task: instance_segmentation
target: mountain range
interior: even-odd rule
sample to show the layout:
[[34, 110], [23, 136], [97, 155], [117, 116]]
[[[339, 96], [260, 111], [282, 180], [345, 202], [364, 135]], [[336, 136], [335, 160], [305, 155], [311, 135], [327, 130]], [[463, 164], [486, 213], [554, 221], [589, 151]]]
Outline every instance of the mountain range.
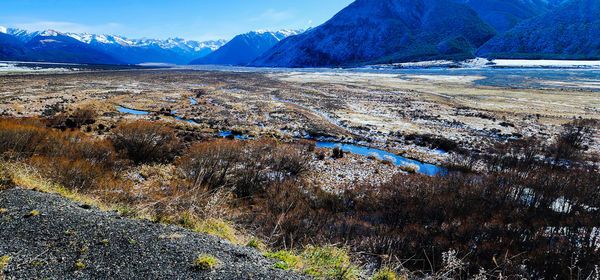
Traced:
[[54, 30], [38, 31], [29, 31], [20, 29], [0, 27], [0, 58], [7, 60], [15, 60], [53, 62], [108, 64], [130, 64], [153, 63], [186, 64], [195, 59], [205, 56], [225, 44], [226, 40], [209, 41], [203, 42], [174, 38], [165, 40], [149, 39], [129, 39], [121, 36], [71, 33], [62, 33]]
[[355, 64], [386, 62], [392, 60], [425, 60], [443, 58], [452, 58], [461, 59], [473, 57], [476, 49], [496, 34], [494, 28], [481, 19], [476, 12], [463, 4], [445, 0], [357, 0], [341, 11], [324, 24], [303, 34], [285, 39], [252, 63], [257, 66], [311, 67], [357, 65]]
[[211, 53], [202, 58], [193, 61], [189, 64], [196, 65], [210, 64], [221, 65], [246, 65], [253, 61], [268, 50], [285, 38], [303, 33], [303, 30], [282, 30], [277, 32], [267, 31], [255, 31], [243, 34], [237, 36], [214, 52]]
[[491, 58], [576, 59], [600, 59], [600, 0], [356, 0], [322, 25], [303, 31], [256, 31], [238, 35], [228, 42], [224, 40], [201, 42], [176, 38], [167, 40], [141, 39], [134, 40], [119, 36], [106, 35], [63, 33], [50, 30], [33, 32], [17, 29], [0, 27], [0, 59], [5, 60], [122, 64], [138, 64], [152, 62], [178, 64], [211, 64], [283, 67], [315, 67], [344, 66], [444, 59], [449, 60], [462, 60], [477, 57]]

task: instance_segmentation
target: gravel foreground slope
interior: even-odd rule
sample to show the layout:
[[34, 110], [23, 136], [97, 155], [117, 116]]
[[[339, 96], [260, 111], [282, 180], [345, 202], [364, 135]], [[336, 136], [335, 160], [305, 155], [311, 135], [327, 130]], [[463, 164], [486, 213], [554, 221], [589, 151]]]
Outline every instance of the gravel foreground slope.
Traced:
[[[0, 255], [12, 258], [4, 270], [5, 279], [303, 279], [303, 277], [274, 267], [274, 260], [264, 257], [256, 250], [235, 245], [216, 237], [194, 232], [174, 226], [168, 226], [144, 220], [130, 220], [119, 217], [116, 212], [103, 212], [96, 208], [74, 202], [61, 196], [16, 188], [0, 192]], [[201, 254], [207, 254], [218, 258], [221, 262], [217, 268], [209, 271], [194, 270], [190, 264]]]

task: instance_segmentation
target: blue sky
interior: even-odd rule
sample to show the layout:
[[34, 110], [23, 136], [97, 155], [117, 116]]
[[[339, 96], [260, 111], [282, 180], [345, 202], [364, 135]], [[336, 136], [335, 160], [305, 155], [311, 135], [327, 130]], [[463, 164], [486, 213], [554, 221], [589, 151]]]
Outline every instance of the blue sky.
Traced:
[[276, 30], [281, 29], [292, 29], [312, 27], [322, 24], [340, 10], [354, 1], [352, 0], [193, 0], [26, 0], [1, 0], [0, 26], [22, 28], [32, 30], [54, 29], [65, 32], [81, 32], [122, 35], [133, 38], [160, 38], [179, 37], [198, 40], [231, 39], [234, 35], [258, 29]]

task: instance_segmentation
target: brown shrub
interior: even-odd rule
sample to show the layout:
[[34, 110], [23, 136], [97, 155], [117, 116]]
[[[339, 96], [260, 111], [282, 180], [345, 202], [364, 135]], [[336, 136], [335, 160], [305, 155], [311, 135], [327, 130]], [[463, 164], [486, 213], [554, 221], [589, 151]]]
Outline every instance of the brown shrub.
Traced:
[[550, 155], [553, 158], [557, 161], [562, 159], [564, 160], [575, 161], [579, 160], [586, 148], [585, 144], [591, 141], [590, 133], [592, 132], [594, 128], [598, 126], [597, 120], [587, 120], [583, 119], [581, 120], [575, 120], [564, 125], [562, 133], [558, 135], [556, 139], [549, 149]]
[[126, 155], [129, 159], [137, 163], [168, 162], [172, 161], [179, 152], [180, 146], [179, 142], [174, 130], [164, 123], [142, 120], [140, 121], [128, 122], [120, 123], [116, 128], [112, 130], [112, 141], [115, 148]]
[[93, 108], [85, 106], [77, 108], [70, 114], [65, 113], [57, 114], [53, 115], [49, 118], [50, 126], [63, 130], [68, 128], [73, 129], [77, 128], [78, 129], [85, 125], [96, 123], [97, 113]]
[[17, 159], [29, 157], [34, 155], [39, 145], [45, 138], [48, 131], [46, 130], [41, 122], [33, 120], [7, 119], [2, 119], [0, 122], [0, 154], [6, 157]]
[[44, 173], [46, 177], [54, 182], [62, 185], [71, 190], [88, 190], [94, 188], [100, 179], [104, 178], [107, 174], [110, 175], [110, 171], [107, 170], [98, 165], [82, 159], [74, 159], [62, 157], [49, 158], [42, 156], [34, 156], [28, 161], [31, 165], [36, 167]]
[[264, 190], [270, 183], [298, 177], [307, 170], [308, 162], [311, 158], [306, 150], [294, 146], [280, 145], [271, 141], [250, 141], [244, 142], [238, 141], [216, 140], [195, 144], [184, 152], [180, 160], [176, 163], [185, 178], [195, 187], [206, 186], [210, 189], [214, 189], [223, 187], [232, 188], [239, 197], [245, 197]]

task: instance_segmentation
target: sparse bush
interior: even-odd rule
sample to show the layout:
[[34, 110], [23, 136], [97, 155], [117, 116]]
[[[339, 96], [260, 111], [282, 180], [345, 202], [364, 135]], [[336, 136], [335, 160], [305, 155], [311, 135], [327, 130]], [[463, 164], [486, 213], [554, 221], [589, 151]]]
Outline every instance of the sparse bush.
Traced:
[[299, 255], [289, 251], [280, 251], [273, 253], [266, 254], [266, 256], [280, 260], [274, 265], [278, 268], [287, 270], [291, 269], [318, 279], [357, 279], [359, 270], [352, 263], [347, 251], [331, 245], [324, 246], [307, 246]]
[[62, 103], [58, 102], [58, 103], [51, 104], [46, 106], [42, 112], [42, 116], [47, 117], [52, 117], [58, 114], [64, 113], [66, 109]]
[[206, 255], [201, 255], [191, 264], [192, 268], [199, 270], [211, 270], [217, 267], [217, 266], [220, 262], [218, 259], [212, 256]]
[[247, 247], [255, 248], [256, 249], [262, 251], [266, 250], [266, 245], [260, 240], [256, 238], [251, 238], [246, 244]]
[[84, 107], [80, 108], [76, 108], [70, 116], [69, 119], [71, 119], [74, 125], [74, 127], [79, 128], [85, 125], [95, 124], [96, 120], [98, 114], [97, 113], [93, 108], [89, 107]]
[[336, 159], [340, 159], [344, 157], [344, 151], [340, 148], [342, 147], [335, 147], [332, 152], [332, 158]]
[[15, 186], [13, 181], [12, 176], [8, 170], [2, 165], [0, 165], [0, 191], [11, 188]]
[[236, 242], [237, 238], [235, 229], [232, 228], [230, 224], [222, 220], [210, 219], [199, 221], [196, 225], [195, 231], [219, 237], [230, 241], [234, 243]]
[[44, 127], [43, 123], [35, 120], [3, 119], [0, 122], [0, 154], [7, 158], [17, 159], [26, 158], [34, 155], [41, 142], [44, 140], [48, 131]]
[[169, 128], [165, 123], [142, 120], [140, 121], [120, 123], [116, 128], [112, 130], [113, 134], [111, 138], [114, 146], [117, 150], [124, 153], [130, 159], [136, 163], [168, 162], [172, 161], [179, 152], [180, 147], [179, 142], [173, 129]]
[[296, 148], [292, 146], [279, 145], [274, 142], [266, 141], [241, 142], [237, 141], [216, 140], [195, 144], [184, 152], [182, 157], [176, 163], [183, 175], [191, 184], [193, 188], [205, 186], [212, 190], [219, 188], [231, 188], [238, 197], [247, 197], [257, 192], [262, 192], [270, 183], [298, 177], [306, 171], [310, 158], [308, 152]]
[[70, 114], [64, 113], [58, 114], [54, 114], [50, 115], [49, 121], [51, 126], [62, 130], [71, 129], [80, 129], [84, 125], [88, 125], [92, 124], [96, 122], [97, 114], [95, 110], [90, 107], [80, 107], [82, 108], [77, 108]]
[[563, 126], [563, 131], [557, 138], [551, 146], [549, 150], [553, 158], [557, 161], [562, 159], [569, 160], [578, 160], [585, 149], [585, 144], [590, 141], [590, 134], [594, 127], [598, 125], [596, 121], [592, 120], [575, 120], [575, 121], [568, 123]]
[[0, 276], [2, 276], [2, 269], [3, 271], [11, 260], [11, 258], [7, 256], [4, 256], [0, 257]]
[[397, 274], [396, 272], [389, 268], [385, 268], [378, 270], [372, 277], [371, 279], [374, 280], [399, 280], [401, 279]]
[[63, 157], [50, 158], [42, 156], [37, 156], [29, 160], [30, 164], [42, 170], [46, 171], [47, 177], [55, 182], [64, 186], [71, 190], [77, 190], [90, 189], [96, 186], [100, 179], [104, 178], [104, 177], [108, 171], [101, 166], [83, 159], [74, 159]]

